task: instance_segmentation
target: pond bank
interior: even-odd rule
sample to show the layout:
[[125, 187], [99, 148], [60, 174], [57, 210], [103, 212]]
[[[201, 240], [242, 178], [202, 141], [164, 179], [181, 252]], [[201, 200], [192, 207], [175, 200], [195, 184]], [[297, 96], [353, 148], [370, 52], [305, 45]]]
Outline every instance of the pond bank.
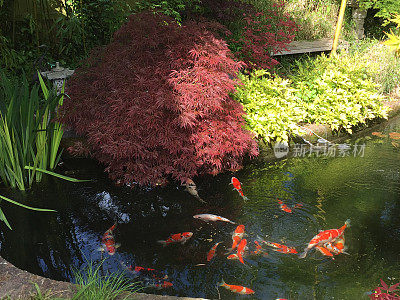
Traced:
[[[34, 283], [36, 283], [40, 289], [41, 293], [44, 295], [50, 295], [51, 297], [64, 298], [72, 298], [76, 291], [76, 288], [74, 284], [67, 282], [53, 280], [36, 275], [20, 269], [5, 260], [4, 258], [0, 257], [0, 299], [7, 299], [8, 296], [11, 299], [30, 299], [31, 296], [36, 294]], [[166, 296], [141, 293], [136, 293], [135, 295], [126, 299], [145, 300], [202, 300], [202, 298], [194, 298], [184, 297]]]
[[[352, 137], [356, 137], [373, 131], [382, 124], [388, 122], [395, 117], [400, 113], [400, 91], [395, 94], [391, 95], [393, 100], [386, 102], [385, 105], [391, 108], [388, 114], [388, 119], [382, 119], [370, 126], [366, 127], [354, 132], [352, 136], [345, 132], [334, 133], [329, 125], [323, 124], [307, 124], [303, 125], [304, 129], [309, 131], [299, 138], [299, 139], [303, 138], [308, 141], [315, 143], [317, 142], [318, 138], [315, 134], [320, 136], [334, 143], [339, 143], [343, 141]], [[274, 161], [278, 159], [275, 155], [273, 148], [261, 141], [259, 142], [260, 154], [257, 159], [261, 161]]]

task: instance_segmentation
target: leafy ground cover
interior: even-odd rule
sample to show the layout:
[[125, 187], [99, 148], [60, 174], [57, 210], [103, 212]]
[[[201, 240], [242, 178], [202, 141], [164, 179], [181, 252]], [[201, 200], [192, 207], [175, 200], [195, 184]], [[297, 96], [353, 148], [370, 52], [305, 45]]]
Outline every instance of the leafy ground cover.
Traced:
[[388, 109], [383, 103], [388, 98], [381, 93], [392, 90], [398, 83], [399, 69], [391, 67], [400, 63], [388, 49], [377, 43], [371, 43], [364, 48], [362, 44], [356, 45], [349, 53], [341, 52], [338, 57], [329, 58], [325, 55], [298, 60], [279, 75], [260, 70], [253, 72], [250, 76], [242, 75], [243, 86], [239, 87], [235, 96], [243, 105], [247, 114], [245, 118], [250, 129], [267, 142], [282, 141], [288, 141], [291, 135], [301, 133], [300, 124], [308, 123], [329, 124], [333, 130], [343, 130], [352, 133], [354, 127], [362, 125], [375, 118], [386, 118]]

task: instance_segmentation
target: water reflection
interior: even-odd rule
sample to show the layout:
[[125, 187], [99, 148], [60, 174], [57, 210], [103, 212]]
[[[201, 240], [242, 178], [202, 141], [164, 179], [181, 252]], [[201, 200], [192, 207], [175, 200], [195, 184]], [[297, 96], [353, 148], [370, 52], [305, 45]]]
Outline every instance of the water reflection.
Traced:
[[[218, 298], [216, 286], [223, 278], [227, 283], [250, 287], [257, 293], [248, 299], [360, 299], [379, 283], [379, 278], [391, 278], [393, 282], [400, 281], [400, 274], [398, 250], [400, 246], [400, 180], [400, 151], [392, 145], [389, 138], [361, 137], [347, 143], [366, 143], [365, 157], [308, 157], [282, 160], [274, 163], [255, 162], [234, 175], [241, 181], [244, 193], [250, 200], [245, 202], [229, 184], [232, 174], [201, 178], [196, 181], [200, 196], [208, 202], [204, 206], [178, 186], [145, 190], [116, 187], [109, 182], [98, 166], [86, 160], [64, 162], [65, 167], [78, 170], [81, 177], [95, 178], [94, 182], [83, 184], [66, 183], [52, 178], [24, 194], [14, 191], [1, 191], [5, 195], [29, 205], [57, 209], [57, 214], [32, 212], [1, 203], [14, 230], [10, 231], [1, 224], [1, 255], [14, 264], [31, 272], [60, 280], [74, 280], [72, 270], [83, 268], [89, 260], [99, 261], [105, 256], [99, 251], [101, 236], [117, 220], [119, 224], [114, 233], [116, 242], [121, 244], [116, 255], [107, 257], [103, 267], [103, 273], [123, 270], [120, 263], [150, 267], [166, 273], [174, 286], [167, 290], [148, 289], [147, 292], [184, 296]], [[346, 233], [346, 242], [350, 256], [340, 255], [333, 261], [313, 252], [303, 261], [294, 256], [270, 251], [267, 256], [247, 257], [245, 266], [235, 261], [226, 260], [224, 254], [232, 242], [231, 235], [236, 226], [220, 222], [209, 224], [193, 219], [193, 214], [210, 213], [223, 216], [245, 226], [250, 246], [257, 236], [302, 250], [312, 237], [320, 230], [340, 227], [348, 217], [353, 225]], [[195, 235], [184, 245], [172, 245], [164, 248], [155, 242], [176, 233], [190, 231]], [[206, 254], [214, 244], [221, 241], [216, 258], [205, 266], [195, 266], [206, 261]], [[277, 197], [291, 208], [298, 202], [304, 205], [289, 213], [280, 210]], [[242, 297], [220, 288], [221, 299], [238, 299]], [[389, 129], [400, 132], [398, 122]]]

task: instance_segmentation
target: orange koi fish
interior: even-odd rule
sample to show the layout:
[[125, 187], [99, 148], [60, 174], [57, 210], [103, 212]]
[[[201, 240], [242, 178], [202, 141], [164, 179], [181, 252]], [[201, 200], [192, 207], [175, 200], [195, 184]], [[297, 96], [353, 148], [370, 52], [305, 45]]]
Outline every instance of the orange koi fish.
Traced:
[[215, 256], [216, 250], [216, 249], [221, 242], [219, 242], [215, 244], [210, 250], [207, 255], [207, 261], [209, 261]]
[[331, 257], [334, 260], [333, 254], [325, 247], [319, 246], [314, 247], [324, 255], [327, 256]]
[[347, 254], [349, 253], [345, 252], [346, 249], [345, 244], [345, 240], [344, 235], [339, 238], [333, 243], [327, 243], [324, 245], [328, 250], [332, 252], [336, 255], [343, 253], [343, 254]]
[[244, 295], [249, 295], [254, 294], [254, 291], [249, 288], [241, 286], [226, 284], [222, 278], [222, 282], [219, 285], [231, 291], [231, 292], [238, 293]]
[[116, 247], [117, 249], [120, 245], [115, 243], [113, 232], [115, 229], [117, 225], [117, 223], [116, 223], [111, 227], [103, 234], [102, 241], [102, 247], [98, 250], [108, 252], [109, 255], [114, 255], [116, 251]]
[[232, 236], [232, 240], [233, 240], [232, 246], [229, 251], [230, 252], [234, 250], [237, 246], [243, 237], [244, 233], [245, 227], [244, 225], [239, 225], [235, 230]]
[[162, 282], [157, 282], [150, 284], [147, 285], [147, 287], [152, 287], [158, 289], [163, 289], [172, 287], [174, 285], [170, 282], [166, 281], [160, 281]]
[[191, 232], [186, 232], [182, 233], [179, 233], [171, 235], [166, 241], [162, 240], [156, 241], [159, 243], [163, 245], [164, 247], [170, 244], [175, 243], [179, 243], [183, 244], [192, 237], [193, 233]]
[[251, 254], [256, 255], [262, 254], [263, 252], [262, 246], [258, 241], [254, 241], [255, 245], [256, 245], [256, 249], [255, 250], [251, 252]]
[[391, 132], [390, 131], [389, 136], [391, 139], [397, 139], [395, 140], [400, 139], [400, 133], [396, 132]]
[[199, 215], [194, 215], [193, 218], [202, 220], [207, 222], [210, 221], [220, 221], [227, 222], [232, 224], [236, 224], [237, 223], [233, 222], [226, 218], [219, 216], [211, 214], [197, 214]]
[[303, 207], [303, 204], [299, 203], [296, 203], [294, 206], [294, 208], [299, 208]]
[[272, 250], [274, 251], [283, 253], [288, 254], [296, 254], [298, 253], [295, 248], [289, 247], [285, 245], [277, 243], [266, 241], [261, 241], [264, 243], [268, 246], [272, 247], [273, 248]]
[[244, 200], [248, 200], [248, 199], [245, 195], [244, 197], [244, 193], [243, 193], [240, 181], [237, 178], [233, 177], [231, 179], [231, 183], [229, 183], [233, 185], [233, 186]]
[[282, 200], [277, 199], [279, 204], [280, 204], [280, 209], [286, 212], [291, 213], [292, 213], [292, 209], [290, 208], [281, 201]]
[[[162, 279], [164, 280], [168, 278], [168, 275], [165, 275], [161, 272], [157, 270], [150, 268], [146, 268], [139, 266], [132, 266], [130, 265], [125, 268], [128, 270], [132, 273], [138, 276], [146, 276], [151, 277], [155, 279]], [[121, 262], [122, 265], [124, 266], [125, 265]]]
[[345, 252], [345, 243], [344, 234], [343, 236], [339, 238], [334, 242], [328, 242], [326, 243], [322, 246], [316, 246], [316, 250], [317, 249], [324, 255], [329, 256], [333, 259], [334, 259], [333, 255], [338, 255], [342, 253], [344, 254], [348, 254], [349, 253]]
[[347, 220], [343, 226], [341, 228], [337, 229], [332, 229], [323, 231], [318, 234], [312, 238], [308, 245], [304, 250], [304, 252], [298, 257], [302, 258], [305, 258], [309, 250], [316, 246], [320, 246], [323, 245], [328, 242], [334, 242], [343, 235], [344, 231], [346, 227], [350, 227], [350, 220]]
[[247, 241], [246, 239], [242, 239], [237, 248], [237, 255], [239, 259], [239, 261], [243, 264], [244, 264], [243, 257], [243, 255], [246, 248], [247, 250], [246, 243], [247, 245]]
[[383, 138], [387, 136], [381, 132], [372, 132], [371, 134], [374, 136], [380, 137]]
[[227, 256], [227, 259], [232, 260], [239, 260], [239, 258], [237, 254], [229, 254], [231, 255]]

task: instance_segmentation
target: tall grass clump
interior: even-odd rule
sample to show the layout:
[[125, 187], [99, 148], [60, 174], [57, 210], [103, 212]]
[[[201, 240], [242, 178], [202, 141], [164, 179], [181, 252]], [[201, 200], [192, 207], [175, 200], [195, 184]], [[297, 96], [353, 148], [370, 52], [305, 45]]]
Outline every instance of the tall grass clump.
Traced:
[[339, 8], [339, 2], [332, 0], [287, 0], [285, 8], [286, 12], [293, 18], [298, 27], [295, 39], [298, 40], [313, 40], [323, 38], [333, 38], [334, 33], [337, 20], [337, 16]]
[[389, 47], [383, 44], [381, 41], [368, 39], [353, 42], [349, 50], [349, 55], [352, 59], [353, 64], [363, 65], [365, 68], [366, 74], [372, 78], [374, 82], [378, 84], [379, 91], [386, 94], [393, 92], [400, 84], [400, 57], [397, 57], [394, 52], [390, 51]]
[[[37, 172], [36, 168], [48, 170], [53, 170], [57, 164], [61, 154], [59, 150], [60, 141], [63, 133], [62, 125], [58, 121], [53, 121], [56, 108], [62, 103], [63, 95], [57, 96], [53, 89], [48, 89], [39, 74], [41, 85], [34, 85], [31, 89], [24, 75], [21, 82], [7, 78], [4, 72], [0, 72], [0, 179], [5, 185], [22, 190], [29, 188], [35, 181], [38, 182], [42, 180], [42, 172]], [[25, 168], [25, 166], [29, 166], [34, 168]]]
[[96, 266], [91, 262], [81, 271], [76, 271], [74, 272], [76, 284], [78, 285], [78, 291], [73, 299], [88, 300], [105, 300], [103, 299], [111, 300], [137, 292], [141, 289], [141, 287], [138, 282], [131, 282], [122, 272], [110, 274], [106, 276], [101, 276], [100, 271], [104, 260]]

